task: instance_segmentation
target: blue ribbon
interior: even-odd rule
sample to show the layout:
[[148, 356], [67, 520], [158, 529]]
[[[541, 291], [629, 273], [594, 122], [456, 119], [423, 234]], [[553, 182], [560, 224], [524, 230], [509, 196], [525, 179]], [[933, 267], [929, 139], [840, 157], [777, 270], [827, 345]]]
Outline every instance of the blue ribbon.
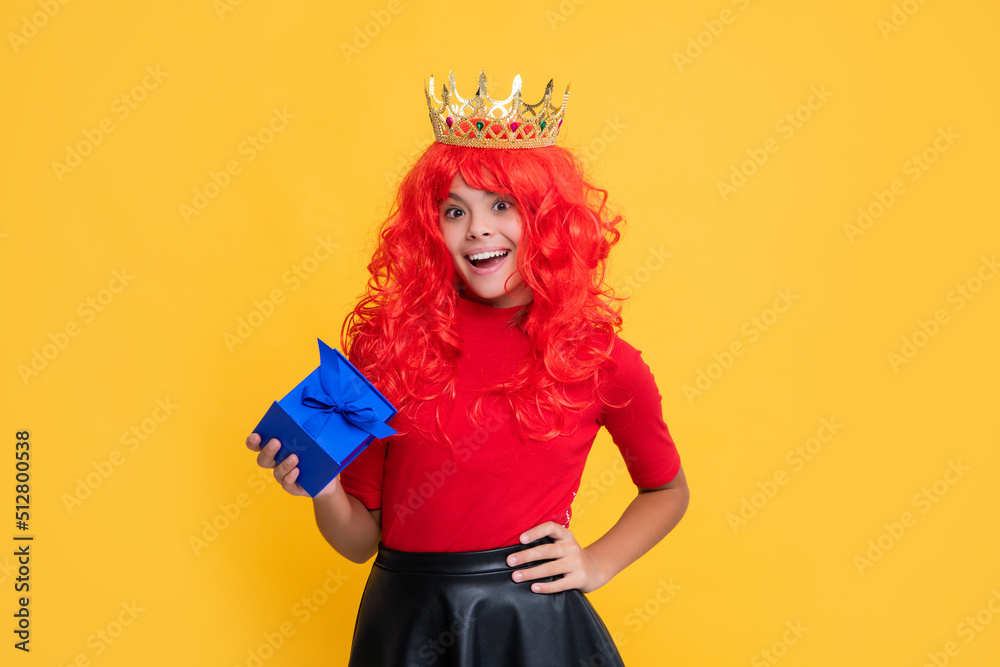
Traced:
[[377, 438], [382, 438], [394, 435], [396, 431], [383, 422], [372, 408], [361, 405], [357, 400], [364, 397], [368, 388], [362, 383], [351, 377], [349, 373], [341, 373], [339, 358], [329, 346], [320, 345], [321, 360], [319, 372], [320, 387], [308, 385], [303, 388], [301, 403], [318, 411], [301, 425], [317, 442], [327, 427], [333, 414], [337, 413], [351, 425]]

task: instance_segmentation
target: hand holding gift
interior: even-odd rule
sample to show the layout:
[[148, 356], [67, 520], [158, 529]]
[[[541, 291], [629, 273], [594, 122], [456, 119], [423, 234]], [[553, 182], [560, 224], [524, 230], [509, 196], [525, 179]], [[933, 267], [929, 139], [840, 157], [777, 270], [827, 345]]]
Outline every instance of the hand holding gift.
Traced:
[[[273, 461], [283, 474], [278, 478], [284, 488], [294, 495], [307, 495], [315, 497], [375, 438], [384, 438], [397, 433], [386, 424], [398, 412], [359, 371], [338, 351], [318, 339], [321, 365], [280, 401], [274, 402], [246, 442], [253, 451], [276, 438], [281, 446], [276, 451], [262, 448], [257, 461], [263, 466]], [[290, 456], [295, 456], [290, 464], [283, 463]], [[292, 470], [298, 470], [294, 477], [287, 477]]]
[[[273, 469], [275, 478], [286, 492], [296, 496], [309, 496], [309, 494], [297, 481], [300, 472], [298, 466], [298, 457], [294, 454], [288, 455], [282, 463], [276, 465], [274, 458], [280, 448], [280, 442], [276, 437], [261, 447], [261, 439], [258, 433], [252, 433], [246, 440], [247, 447], [252, 451], [258, 452], [257, 461], [258, 465], [264, 468]], [[331, 482], [314, 497], [336, 493], [336, 489], [339, 484], [339, 474]]]

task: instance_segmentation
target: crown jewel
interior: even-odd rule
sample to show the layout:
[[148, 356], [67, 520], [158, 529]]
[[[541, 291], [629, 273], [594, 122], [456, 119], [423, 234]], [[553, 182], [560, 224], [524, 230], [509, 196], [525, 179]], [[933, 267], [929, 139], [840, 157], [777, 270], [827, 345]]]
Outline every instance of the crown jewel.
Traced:
[[486, 75], [481, 71], [477, 92], [471, 99], [464, 99], [456, 91], [454, 74], [450, 73], [448, 85], [442, 85], [441, 101], [435, 97], [433, 75], [425, 91], [430, 118], [437, 141], [447, 144], [476, 147], [501, 148], [527, 148], [547, 146], [555, 143], [563, 118], [569, 95], [568, 84], [560, 108], [551, 103], [553, 80], [548, 81], [542, 100], [534, 105], [524, 103], [521, 98], [521, 75], [515, 76], [510, 96], [504, 100], [496, 100], [488, 95]]

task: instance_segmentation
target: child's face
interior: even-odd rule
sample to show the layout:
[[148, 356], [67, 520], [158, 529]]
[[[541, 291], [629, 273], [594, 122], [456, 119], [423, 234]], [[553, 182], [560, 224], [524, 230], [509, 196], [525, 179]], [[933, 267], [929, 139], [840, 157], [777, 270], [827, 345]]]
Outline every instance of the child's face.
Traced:
[[[499, 308], [525, 304], [531, 301], [531, 292], [517, 271], [517, 251], [521, 238], [522, 222], [514, 201], [504, 195], [472, 188], [465, 182], [460, 173], [456, 173], [451, 185], [449, 195], [440, 205], [440, 228], [446, 245], [455, 263], [457, 272], [466, 286], [465, 298]], [[477, 259], [474, 265], [469, 256], [492, 250], [507, 251], [501, 256]], [[507, 292], [503, 289], [506, 281]]]

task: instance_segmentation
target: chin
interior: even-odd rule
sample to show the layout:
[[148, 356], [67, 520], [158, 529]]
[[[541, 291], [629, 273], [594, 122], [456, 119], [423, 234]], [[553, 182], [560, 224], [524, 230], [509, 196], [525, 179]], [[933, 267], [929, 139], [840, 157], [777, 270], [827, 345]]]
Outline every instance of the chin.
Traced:
[[469, 300], [480, 302], [485, 302], [495, 307], [508, 307], [516, 305], [522, 300], [519, 289], [523, 286], [519, 285], [515, 286], [515, 291], [509, 294], [503, 291], [502, 287], [495, 290], [486, 290], [481, 292], [474, 289], [467, 282], [460, 287], [459, 291], [460, 295]]
[[491, 292], [481, 293], [467, 286], [461, 293], [467, 299], [479, 301], [487, 301], [491, 302], [503, 299], [509, 298], [504, 292]]

